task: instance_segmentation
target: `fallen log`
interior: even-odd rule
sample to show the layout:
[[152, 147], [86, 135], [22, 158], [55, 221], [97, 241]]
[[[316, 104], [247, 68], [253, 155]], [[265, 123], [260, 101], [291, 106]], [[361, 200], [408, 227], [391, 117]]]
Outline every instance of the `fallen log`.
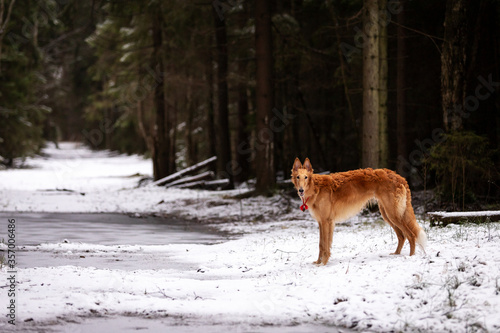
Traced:
[[175, 180], [180, 178], [185, 175], [191, 173], [200, 169], [216, 161], [218, 157], [214, 156], [213, 157], [198, 163], [194, 165], [177, 172], [165, 177], [153, 182], [149, 184], [149, 186], [158, 185], [160, 185], [171, 182]]
[[426, 214], [430, 217], [431, 226], [435, 226], [440, 225], [445, 226], [451, 223], [472, 222], [478, 223], [487, 222], [491, 222], [500, 221], [500, 211], [471, 211], [469, 212], [430, 212]]
[[208, 171], [203, 173], [189, 177], [185, 177], [172, 182], [165, 185], [167, 188], [170, 187], [174, 187], [177, 185], [183, 184], [196, 181], [205, 180], [209, 180], [214, 179], [215, 175], [216, 174], [212, 171]]
[[40, 190], [38, 191], [51, 192], [64, 192], [74, 194], [78, 194], [84, 196], [87, 194], [84, 192], [79, 192], [74, 190], [63, 188], [57, 188], [55, 189], [50, 189]]
[[215, 187], [222, 186], [222, 187], [226, 186], [230, 184], [230, 180], [228, 179], [217, 179], [219, 180], [206, 181], [204, 180], [187, 183], [181, 184], [174, 186], [171, 187], [176, 188], [195, 188], [200, 187], [204, 188], [211, 187]]

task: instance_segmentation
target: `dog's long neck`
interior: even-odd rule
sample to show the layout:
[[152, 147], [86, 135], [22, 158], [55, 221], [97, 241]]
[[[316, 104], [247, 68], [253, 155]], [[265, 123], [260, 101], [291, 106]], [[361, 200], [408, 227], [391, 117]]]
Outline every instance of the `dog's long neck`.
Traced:
[[319, 175], [313, 174], [312, 177], [309, 188], [308, 187], [307, 192], [304, 193], [304, 200], [308, 200], [308, 203], [314, 203], [316, 197], [319, 191], [319, 189], [316, 185], [317, 178], [315, 178]]
[[313, 174], [311, 184], [308, 189], [304, 196], [309, 199], [309, 203], [313, 204], [316, 199], [317, 195], [323, 190], [331, 191], [335, 191], [335, 187], [333, 184], [333, 180], [331, 175], [327, 175]]

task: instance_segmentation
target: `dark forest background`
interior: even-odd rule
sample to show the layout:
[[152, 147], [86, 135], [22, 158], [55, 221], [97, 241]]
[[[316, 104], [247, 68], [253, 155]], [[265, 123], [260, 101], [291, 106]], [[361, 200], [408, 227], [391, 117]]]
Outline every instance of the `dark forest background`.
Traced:
[[0, 0], [0, 162], [9, 168], [15, 166], [18, 159], [38, 153], [47, 141], [83, 141], [93, 148], [152, 156], [155, 180], [213, 156], [218, 156], [217, 177], [230, 179], [231, 187], [255, 178], [258, 193], [274, 189], [276, 181], [288, 177], [294, 159], [309, 157], [316, 171], [334, 172], [363, 167], [388, 167], [405, 176], [414, 189], [435, 188], [441, 199], [456, 208], [479, 202], [483, 205], [497, 205], [500, 192], [499, 166], [500, 128], [499, 95], [500, 75], [500, 2], [495, 0], [400, 1], [382, 0], [283, 0], [272, 1], [136, 0], [44, 0]]

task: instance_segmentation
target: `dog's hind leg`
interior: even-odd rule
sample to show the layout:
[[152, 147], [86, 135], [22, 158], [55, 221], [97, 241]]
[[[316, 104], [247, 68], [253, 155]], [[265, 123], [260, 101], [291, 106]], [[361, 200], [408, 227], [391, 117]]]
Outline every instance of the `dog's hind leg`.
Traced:
[[414, 255], [415, 254], [416, 244], [416, 238], [414, 237], [409, 237], [410, 251], [410, 256]]
[[383, 206], [379, 200], [379, 209], [384, 220], [392, 227], [396, 234], [398, 239], [398, 243], [397, 248], [395, 252], [390, 254], [396, 255], [400, 254], [405, 241], [405, 236], [401, 229], [400, 228], [396, 226], [396, 224], [392, 222]]
[[404, 218], [404, 222], [407, 227], [408, 225], [408, 239], [410, 246], [410, 256], [414, 255], [415, 254], [417, 239], [423, 231], [417, 223], [414, 214], [405, 214]]

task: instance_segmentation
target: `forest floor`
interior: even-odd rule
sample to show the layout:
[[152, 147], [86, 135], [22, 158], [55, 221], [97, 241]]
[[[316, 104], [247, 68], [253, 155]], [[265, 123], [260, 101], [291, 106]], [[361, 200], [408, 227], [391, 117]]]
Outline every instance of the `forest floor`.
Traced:
[[[420, 220], [428, 235], [428, 249], [410, 257], [407, 243], [401, 256], [392, 256], [397, 240], [390, 227], [383, 223], [378, 213], [365, 213], [338, 225], [335, 231], [330, 262], [325, 266], [312, 265], [318, 254], [318, 228], [311, 216], [299, 210], [300, 200], [280, 193], [270, 198], [260, 197], [238, 200], [231, 198], [247, 189], [217, 192], [170, 189], [136, 185], [141, 177], [151, 175], [151, 162], [140, 157], [92, 151], [72, 143], [61, 143], [60, 149], [50, 146], [44, 150], [44, 155], [26, 160], [23, 168], [0, 171], [1, 246], [4, 254], [0, 277], [0, 331], [14, 331], [7, 308], [14, 299], [16, 328], [26, 331], [102, 331], [170, 328], [178, 332], [211, 331], [254, 332], [357, 331], [494, 332], [500, 330], [500, 223], [450, 225], [430, 228], [428, 221]], [[160, 217], [165, 221], [189, 221], [190, 225], [204, 225], [198, 237], [185, 230], [174, 239], [174, 231], [150, 219]], [[9, 220], [15, 227], [16, 254], [19, 261], [14, 267], [8, 267]], [[83, 213], [86, 217], [67, 224], [52, 213], [67, 213], [75, 219]], [[120, 218], [105, 213], [119, 213], [134, 217], [133, 221], [117, 222]], [[9, 296], [11, 275], [15, 275], [14, 297]], [[97, 221], [86, 222], [90, 213], [96, 213]]]

